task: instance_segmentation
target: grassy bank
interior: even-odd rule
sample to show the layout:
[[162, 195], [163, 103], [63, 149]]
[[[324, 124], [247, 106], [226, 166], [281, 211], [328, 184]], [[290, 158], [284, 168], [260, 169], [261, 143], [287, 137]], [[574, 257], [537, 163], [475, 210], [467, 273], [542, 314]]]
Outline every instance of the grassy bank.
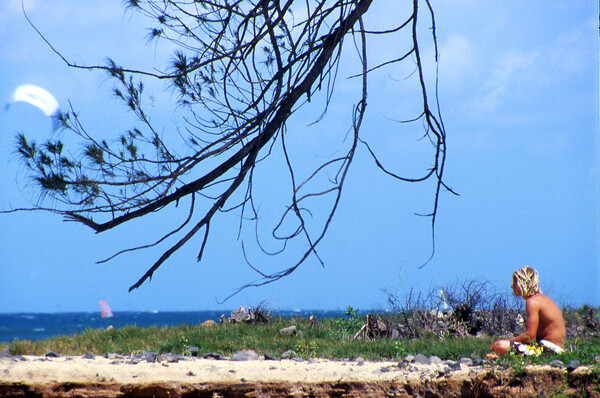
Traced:
[[[296, 322], [297, 328], [302, 331], [302, 335], [288, 336], [281, 333], [280, 329], [290, 325], [291, 319], [276, 317], [267, 323], [255, 324], [216, 324], [212, 326], [190, 325], [161, 328], [155, 327], [147, 328], [131, 327], [109, 330], [89, 329], [79, 334], [36, 341], [18, 340], [9, 344], [11, 353], [17, 355], [42, 355], [51, 350], [63, 355], [83, 355], [89, 352], [99, 356], [113, 353], [129, 355], [145, 351], [184, 354], [188, 348], [194, 346], [199, 348], [199, 353], [215, 352], [228, 356], [239, 350], [250, 349], [260, 354], [268, 353], [277, 356], [288, 350], [293, 350], [303, 358], [355, 358], [359, 356], [369, 360], [397, 359], [420, 353], [428, 356], [435, 355], [443, 359], [457, 359], [473, 355], [484, 357], [493, 341], [493, 337], [451, 337], [441, 338], [433, 334], [424, 333], [419, 339], [400, 339], [380, 338], [369, 340], [352, 338], [360, 326], [359, 318], [323, 319], [311, 328], [306, 320]], [[545, 362], [558, 358], [564, 361], [576, 359], [582, 364], [597, 364], [597, 357], [600, 353], [600, 340], [596, 338], [568, 338], [566, 346], [566, 353], [560, 356], [548, 356], [526, 361]]]
[[197, 325], [189, 325], [161, 328], [153, 327], [149, 328], [129, 327], [110, 330], [89, 329], [80, 334], [69, 336], [57, 337], [36, 341], [16, 341], [10, 344], [11, 353], [26, 355], [42, 355], [50, 350], [66, 355], [82, 355], [88, 352], [100, 355], [115, 353], [127, 355], [144, 351], [183, 353], [191, 346], [199, 347], [199, 353], [214, 352], [229, 356], [237, 350], [251, 349], [260, 354], [268, 353], [278, 355], [288, 350], [293, 350], [302, 357], [337, 358], [353, 358], [360, 356], [366, 359], [393, 359], [409, 354], [437, 355], [444, 358], [457, 358], [474, 353], [481, 356], [488, 352], [493, 339], [463, 338], [449, 338], [442, 340], [433, 335], [418, 339], [409, 340], [379, 339], [368, 341], [361, 339], [352, 340], [350, 334], [333, 319], [322, 319], [316, 326], [309, 328], [298, 325], [298, 330], [302, 330], [302, 336], [285, 336], [279, 330], [291, 324], [288, 318], [274, 318], [267, 324], [219, 324], [209, 327]]

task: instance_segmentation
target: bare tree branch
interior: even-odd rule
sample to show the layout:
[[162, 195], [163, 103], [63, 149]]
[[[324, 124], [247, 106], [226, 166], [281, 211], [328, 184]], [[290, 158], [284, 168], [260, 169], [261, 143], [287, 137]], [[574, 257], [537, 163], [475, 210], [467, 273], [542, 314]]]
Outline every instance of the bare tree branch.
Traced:
[[[248, 265], [258, 273], [260, 279], [240, 287], [260, 286], [280, 279], [292, 273], [311, 256], [325, 264], [317, 249], [327, 232], [339, 205], [347, 175], [360, 142], [364, 144], [379, 169], [396, 180], [413, 183], [433, 180], [435, 184], [431, 217], [433, 246], [431, 257], [435, 251], [435, 224], [441, 189], [451, 190], [442, 182], [446, 153], [446, 134], [435, 89], [435, 106], [431, 105], [420, 51], [419, 22], [419, 0], [413, 0], [410, 12], [399, 25], [391, 28], [366, 29], [363, 18], [372, 6], [373, 0], [333, 0], [315, 2], [250, 0], [246, 1], [128, 0], [125, 7], [157, 24], [148, 33], [148, 40], [164, 41], [177, 48], [167, 68], [144, 70], [122, 67], [110, 58], [105, 65], [77, 65], [47, 39], [26, 14], [27, 20], [45, 42], [70, 68], [105, 71], [115, 83], [111, 93], [137, 118], [136, 126], [126, 130], [113, 141], [100, 140], [85, 124], [73, 107], [55, 117], [57, 129], [73, 133], [82, 141], [84, 150], [68, 156], [60, 140], [50, 140], [40, 145], [21, 134], [17, 138], [16, 150], [20, 160], [44, 197], [51, 197], [59, 205], [35, 208], [60, 214], [68, 221], [81, 223], [100, 233], [163, 210], [192, 195], [190, 206], [179, 225], [152, 243], [120, 251], [103, 262], [127, 252], [156, 246], [174, 240], [158, 259], [130, 289], [135, 289], [151, 278], [159, 267], [203, 228], [203, 237], [197, 258], [199, 262], [209, 242], [209, 226], [217, 221], [217, 212], [241, 212], [237, 237], [241, 237], [243, 225], [253, 222], [256, 242], [262, 253], [272, 256], [283, 254], [291, 242], [302, 242], [305, 246], [296, 257], [274, 272], [266, 272], [253, 265], [242, 240], [243, 257]], [[433, 146], [433, 165], [417, 178], [403, 177], [379, 160], [375, 151], [360, 134], [367, 110], [367, 87], [370, 76], [406, 62], [414, 62], [421, 101], [420, 116], [404, 123], [423, 123], [425, 136]], [[344, 44], [348, 38], [353, 40], [361, 71], [349, 77], [359, 85], [341, 153], [310, 169], [294, 161], [291, 152], [295, 149], [287, 137], [287, 123], [306, 104], [316, 101], [321, 107], [313, 125], [323, 118], [333, 97], [340, 66], [345, 59]], [[259, 238], [260, 204], [256, 202], [254, 179], [266, 173], [257, 167], [274, 153], [282, 154], [281, 168], [289, 180], [289, 195], [270, 232], [270, 238], [279, 247], [269, 251]], [[148, 79], [166, 81], [177, 96], [177, 106], [185, 112], [181, 126], [157, 128], [147, 113], [145, 84]], [[401, 32], [409, 32], [412, 38], [407, 49], [369, 68], [368, 41], [373, 38], [392, 37]], [[434, 14], [430, 2], [425, 0], [435, 52], [437, 62], [437, 43]], [[315, 218], [312, 201], [327, 203], [327, 211]], [[177, 136], [183, 139], [184, 152], [170, 141]], [[294, 227], [290, 232], [283, 229], [291, 222]]]

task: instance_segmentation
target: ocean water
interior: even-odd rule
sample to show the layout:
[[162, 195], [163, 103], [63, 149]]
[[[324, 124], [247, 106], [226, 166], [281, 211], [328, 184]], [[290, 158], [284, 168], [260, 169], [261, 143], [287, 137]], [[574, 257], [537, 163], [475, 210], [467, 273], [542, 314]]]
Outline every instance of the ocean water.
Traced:
[[[150, 327], [155, 326], [160, 327], [202, 323], [207, 320], [218, 322], [223, 313], [228, 318], [231, 311], [201, 311], [197, 312], [114, 312], [113, 317], [102, 318], [99, 312], [95, 313], [83, 312], [59, 313], [20, 313], [0, 314], [0, 343], [16, 340], [29, 340], [34, 341], [62, 335], [70, 335], [82, 332], [89, 328], [96, 329], [105, 329], [110, 326], [117, 328], [128, 326]], [[344, 316], [345, 311], [281, 311], [276, 314], [286, 317], [297, 316], [307, 317], [314, 313], [318, 318], [332, 318]]]

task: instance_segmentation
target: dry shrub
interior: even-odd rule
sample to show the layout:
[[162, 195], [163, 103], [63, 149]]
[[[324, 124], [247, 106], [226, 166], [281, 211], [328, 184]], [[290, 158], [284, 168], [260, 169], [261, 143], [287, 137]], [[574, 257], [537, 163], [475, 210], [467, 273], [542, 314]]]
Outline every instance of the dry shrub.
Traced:
[[388, 293], [388, 301], [392, 309], [392, 314], [386, 317], [386, 337], [419, 338], [423, 335], [432, 333], [440, 337], [453, 336], [484, 336], [501, 337], [519, 333], [523, 327], [523, 319], [517, 309], [518, 302], [505, 294], [497, 292], [489, 282], [481, 282], [473, 280], [467, 280], [453, 285], [434, 289], [426, 296], [420, 293], [415, 294], [412, 288], [403, 299], [393, 294]]

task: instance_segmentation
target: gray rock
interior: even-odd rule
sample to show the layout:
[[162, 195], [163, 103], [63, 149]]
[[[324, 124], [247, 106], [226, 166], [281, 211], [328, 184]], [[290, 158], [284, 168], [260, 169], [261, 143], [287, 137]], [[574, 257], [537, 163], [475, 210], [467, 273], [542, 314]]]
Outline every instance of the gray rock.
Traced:
[[259, 358], [258, 354], [255, 352], [251, 350], [242, 350], [235, 353], [234, 353], [230, 359], [232, 361], [243, 361], [258, 360]]
[[93, 359], [91, 360], [95, 359], [95, 357], [93, 353], [89, 352], [88, 352], [82, 357], [85, 359]]
[[355, 358], [355, 363], [356, 361], [359, 366], [360, 366], [364, 365], [365, 359], [363, 357], [359, 356], [360, 357]]
[[430, 364], [441, 364], [442, 362], [442, 361], [439, 357], [434, 355], [429, 357]]
[[11, 346], [7, 345], [0, 351], [0, 357], [10, 357], [10, 347]]
[[459, 370], [461, 370], [461, 363], [454, 361], [450, 361], [448, 362], [447, 363], [447, 367], [452, 370], [454, 371]]
[[106, 356], [107, 359], [115, 360], [117, 359], [121, 359], [124, 357], [115, 353], [108, 353]]
[[280, 334], [287, 336], [295, 336], [297, 333], [297, 327], [294, 325], [293, 325], [280, 329]]
[[59, 357], [59, 354], [53, 351], [49, 351], [44, 354], [44, 356], [47, 358], [55, 358]]
[[294, 357], [291, 359], [296, 362], [303, 362], [307, 361], [303, 358], [298, 356]]
[[397, 367], [400, 369], [404, 369], [408, 367], [409, 367], [408, 362], [402, 361], [397, 364]]
[[265, 353], [264, 355], [264, 359], [267, 360], [279, 360], [279, 358], [278, 358], [274, 355], [269, 353]]
[[133, 357], [129, 362], [128, 360], [127, 364], [133, 364], [135, 365], [140, 363], [141, 361], [142, 363], [142, 358], [135, 356], [137, 357]]
[[218, 360], [222, 359], [222, 355], [220, 353], [212, 352], [202, 353], [202, 358], [207, 359], [214, 359]]
[[187, 348], [184, 354], [186, 355], [190, 355], [196, 357], [198, 356], [200, 348], [196, 346], [192, 346]]
[[567, 370], [568, 372], [572, 372], [576, 369], [581, 366], [580, 362], [577, 360], [572, 360], [567, 363]]
[[557, 359], [553, 359], [555, 360], [551, 360], [548, 364], [553, 367], [562, 368], [564, 368], [565, 365], [564, 364], [561, 360]]
[[473, 362], [471, 358], [467, 357], [461, 357], [459, 360], [460, 363], [469, 366], [473, 364]]
[[430, 359], [425, 356], [426, 355], [421, 354], [417, 354], [414, 359], [413, 361], [415, 364], [428, 365], [430, 364]]
[[415, 356], [411, 355], [408, 355], [404, 357], [404, 362], [411, 363], [415, 360]]
[[161, 362], [174, 363], [178, 363], [180, 358], [178, 355], [170, 353], [165, 353], [167, 354], [160, 355], [159, 360]]
[[298, 355], [295, 351], [291, 350], [288, 350], [283, 353], [282, 352], [281, 358], [284, 359], [290, 359], [298, 356]]
[[153, 352], [146, 352], [146, 351], [141, 353], [141, 357], [147, 362], [152, 363], [157, 361], [158, 357], [157, 353]]

